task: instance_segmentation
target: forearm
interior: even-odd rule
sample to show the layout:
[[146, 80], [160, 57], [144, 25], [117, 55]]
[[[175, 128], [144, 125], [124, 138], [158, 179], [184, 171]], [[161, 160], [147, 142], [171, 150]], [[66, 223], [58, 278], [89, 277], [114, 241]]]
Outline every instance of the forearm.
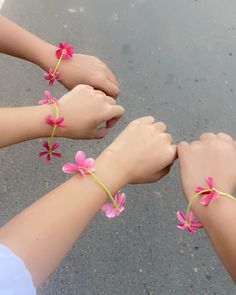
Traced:
[[50, 58], [54, 64], [56, 60], [55, 53], [55, 47], [36, 36], [24, 29], [8, 19], [0, 15], [0, 52], [6, 54], [27, 60], [38, 65], [44, 69], [48, 68]]
[[50, 132], [52, 131], [52, 127], [50, 125], [46, 124], [45, 119], [48, 114], [52, 112], [52, 105], [42, 105], [40, 106], [25, 107], [13, 108], [4, 108], [0, 109], [0, 147], [2, 147], [29, 140], [42, 137], [46, 137], [50, 136]]
[[211, 202], [207, 207], [206, 207], [199, 204], [199, 200], [195, 202], [192, 207], [194, 211], [199, 218], [202, 223], [204, 228], [208, 235], [210, 240], [218, 255], [234, 281], [236, 282], [236, 222], [236, 202], [232, 200], [222, 197], [221, 197]]
[[[101, 188], [92, 177], [88, 175], [84, 177], [76, 175], [36, 202], [11, 220], [10, 222], [0, 229], [0, 242], [6, 245], [22, 258], [27, 266], [32, 275], [35, 285], [38, 286], [48, 277], [71, 247], [82, 231], [100, 208], [106, 200], [107, 196]], [[103, 181], [113, 194], [125, 184], [122, 178], [116, 171], [111, 162], [107, 157], [101, 156], [96, 160], [96, 173]]]

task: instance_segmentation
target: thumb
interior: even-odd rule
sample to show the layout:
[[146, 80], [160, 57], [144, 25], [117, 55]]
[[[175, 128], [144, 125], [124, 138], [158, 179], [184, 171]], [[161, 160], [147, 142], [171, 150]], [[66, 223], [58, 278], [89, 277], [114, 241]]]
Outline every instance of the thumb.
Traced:
[[92, 134], [92, 135], [91, 137], [95, 139], [99, 139], [105, 137], [108, 132], [108, 128], [104, 127], [99, 127], [101, 128], [96, 128]]

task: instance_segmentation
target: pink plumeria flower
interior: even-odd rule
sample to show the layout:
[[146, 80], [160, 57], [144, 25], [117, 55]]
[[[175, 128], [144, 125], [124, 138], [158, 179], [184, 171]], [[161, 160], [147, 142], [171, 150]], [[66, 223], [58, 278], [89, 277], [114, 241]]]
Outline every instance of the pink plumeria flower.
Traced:
[[115, 207], [113, 203], [109, 202], [105, 203], [102, 207], [101, 210], [105, 213], [106, 217], [110, 218], [114, 218], [115, 216], [119, 216], [119, 214], [125, 210], [124, 205], [126, 197], [126, 195], [125, 193], [121, 193], [121, 194], [117, 192], [114, 197], [115, 202], [117, 203], [117, 207]]
[[45, 149], [47, 151], [43, 151], [38, 153], [38, 157], [42, 157], [42, 156], [46, 155], [46, 161], [50, 161], [51, 159], [51, 155], [55, 156], [56, 157], [61, 157], [61, 153], [55, 152], [55, 150], [59, 147], [59, 143], [57, 142], [53, 143], [51, 147], [51, 149], [48, 143], [48, 141], [44, 141], [42, 145]]
[[50, 91], [46, 90], [44, 93], [44, 96], [46, 99], [39, 100], [38, 103], [39, 104], [49, 104], [56, 103], [58, 106], [58, 99], [56, 97], [52, 97]]
[[58, 59], [59, 58], [62, 56], [62, 59], [70, 59], [72, 56], [74, 52], [74, 47], [69, 45], [67, 42], [61, 42], [59, 43], [59, 47], [56, 51], [56, 55]]
[[[205, 180], [211, 190], [211, 191], [203, 193], [205, 196], [201, 198], [200, 203], [203, 205], [207, 206], [212, 200], [216, 199], [219, 195], [217, 191], [215, 189], [213, 183], [213, 178], [211, 177], [206, 177]], [[209, 188], [200, 187], [202, 186], [197, 186], [195, 189], [196, 192], [200, 192], [204, 190], [206, 190]]]
[[64, 125], [62, 125], [62, 123], [64, 120], [63, 116], [62, 118], [61, 116], [55, 119], [52, 114], [49, 114], [46, 118], [46, 120], [45, 118], [47, 124], [52, 125], [57, 125], [59, 127], [64, 127]]
[[69, 162], [63, 165], [62, 169], [64, 173], [69, 173], [67, 174], [78, 172], [83, 176], [89, 173], [88, 169], [92, 172], [96, 171], [94, 167], [95, 161], [93, 158], [86, 158], [86, 154], [82, 151], [78, 151], [75, 156], [75, 162], [77, 163], [71, 163]]
[[49, 69], [48, 71], [44, 73], [44, 79], [49, 81], [49, 86], [53, 86], [53, 85], [55, 81], [55, 80], [59, 80], [59, 76], [60, 76], [59, 72], [54, 73], [53, 69]]
[[194, 211], [190, 211], [186, 219], [186, 217], [184, 213], [180, 210], [178, 210], [176, 214], [177, 218], [180, 222], [181, 223], [177, 224], [177, 227], [183, 230], [185, 229], [189, 231], [190, 232], [195, 233], [198, 229], [203, 227], [200, 221], [196, 221], [195, 219], [196, 217], [193, 212]]

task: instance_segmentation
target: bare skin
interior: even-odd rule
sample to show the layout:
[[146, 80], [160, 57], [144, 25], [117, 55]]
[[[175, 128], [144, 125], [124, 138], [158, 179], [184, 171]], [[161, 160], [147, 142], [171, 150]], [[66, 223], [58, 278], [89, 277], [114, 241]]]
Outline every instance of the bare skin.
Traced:
[[[27, 31], [8, 19], [0, 15], [0, 52], [6, 54], [27, 60], [39, 66], [44, 70], [54, 69], [55, 66], [58, 60], [55, 55], [56, 47]], [[101, 60], [96, 57], [82, 54], [74, 54], [72, 59], [68, 60], [63, 60], [60, 66], [59, 71], [61, 75], [60, 82], [69, 90], [70, 90], [79, 84], [87, 84], [92, 86], [96, 89], [104, 91], [108, 96], [117, 97], [119, 93], [119, 85], [115, 76], [109, 68]]]
[[[111, 97], [107, 96], [102, 91], [94, 90], [91, 86], [79, 85], [63, 96], [59, 101], [59, 115], [64, 117], [65, 121], [63, 123], [66, 127], [57, 127], [55, 136], [62, 137], [66, 137], [76, 139], [95, 139], [104, 137], [108, 133], [108, 128], [99, 126], [109, 120], [113, 120], [112, 118], [116, 118], [115, 122], [113, 121], [113, 124], [123, 115], [124, 111], [123, 107], [117, 104], [115, 100]], [[0, 147], [2, 147], [32, 139], [51, 136], [52, 130], [52, 126], [45, 123], [45, 119], [48, 114], [54, 114], [54, 104], [42, 105], [26, 107], [10, 108], [0, 108]]]
[[[0, 229], [0, 242], [8, 247], [23, 259], [32, 276], [35, 286], [40, 286], [47, 278], [60, 262], [72, 246], [83, 230], [101, 207], [106, 200], [107, 196], [101, 188], [94, 180], [91, 176], [86, 176], [74, 175], [68, 180], [40, 199], [16, 216]], [[170, 135], [165, 132], [166, 127], [162, 122], [157, 122], [151, 117], [144, 117], [131, 122], [128, 126], [115, 140], [111, 145], [106, 148], [96, 160], [96, 173], [102, 180], [113, 194], [124, 186], [129, 183], [143, 183], [156, 181], [168, 173], [169, 169], [176, 157], [176, 146], [172, 145], [172, 139]], [[140, 166], [140, 159], [146, 159], [144, 160]]]
[[[199, 186], [207, 187], [203, 179], [209, 176], [213, 177], [216, 188], [221, 191], [232, 195], [236, 187], [236, 143], [230, 136], [224, 133], [220, 133], [216, 135], [212, 133], [204, 133], [199, 139], [191, 143], [183, 142], [178, 145], [178, 152], [180, 167], [180, 172], [183, 190], [187, 201], [194, 195], [194, 187]], [[214, 200], [206, 207], [200, 204], [198, 200], [193, 203], [192, 208], [202, 223], [214, 248], [234, 281], [236, 282], [236, 227], [234, 226], [236, 222], [236, 201], [222, 197], [217, 198], [219, 199]]]

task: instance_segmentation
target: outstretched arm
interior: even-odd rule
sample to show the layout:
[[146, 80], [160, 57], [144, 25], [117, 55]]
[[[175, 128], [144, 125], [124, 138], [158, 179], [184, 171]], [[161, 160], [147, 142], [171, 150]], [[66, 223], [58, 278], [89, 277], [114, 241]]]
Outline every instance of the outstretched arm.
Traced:
[[[30, 272], [36, 286], [42, 284], [62, 259], [85, 227], [104, 203], [107, 197], [101, 188], [91, 175], [82, 176], [76, 175], [27, 208], [8, 223], [0, 229], [0, 242], [8, 247], [20, 257], [22, 258]], [[102, 154], [97, 159], [95, 165], [96, 170], [95, 173], [100, 178], [113, 194], [125, 185], [129, 183], [143, 183], [156, 181], [168, 173], [173, 162], [176, 156], [176, 147], [171, 144], [172, 139], [169, 133], [165, 133], [166, 126], [160, 122], [155, 122], [152, 117], [144, 117], [131, 122], [128, 126]], [[141, 166], [140, 159], [145, 159]]]
[[[108, 131], [108, 128], [98, 128], [102, 123], [109, 122], [107, 127], [112, 127], [123, 114], [124, 110], [121, 106], [117, 105], [115, 100], [111, 97], [107, 96], [102, 91], [94, 90], [91, 86], [79, 85], [65, 95], [60, 99], [58, 104], [59, 116], [64, 118], [63, 127], [57, 127], [55, 135], [57, 137], [65, 137], [77, 139], [91, 139], [104, 137]], [[43, 137], [48, 137], [51, 135], [53, 127], [45, 122], [48, 114], [55, 115], [55, 104], [44, 104], [44, 105], [14, 108], [0, 108], [0, 147], [6, 146], [28, 140]]]
[[[56, 47], [34, 35], [3, 16], [0, 16], [0, 52], [13, 56], [27, 60], [39, 66], [44, 70], [54, 69], [57, 62], [58, 61], [55, 54]], [[107, 94], [113, 97], [117, 96], [119, 92], [119, 86], [116, 78], [109, 68], [100, 60], [97, 57], [80, 54], [74, 54], [73, 59], [62, 61], [59, 69], [60, 73], [60, 81], [64, 86], [70, 90], [78, 84], [87, 84], [92, 86], [97, 89], [104, 91]]]
[[[233, 194], [236, 186], [236, 144], [230, 136], [224, 133], [220, 133], [216, 135], [212, 133], [206, 133], [201, 136], [199, 140], [194, 141], [189, 144], [185, 142], [181, 143], [178, 147], [178, 151], [180, 166], [180, 171], [183, 189], [186, 198], [188, 202], [195, 193], [193, 189], [197, 186], [208, 187], [204, 180], [207, 177], [212, 177], [214, 181], [214, 187], [224, 193]], [[236, 201], [219, 195], [218, 198], [213, 200], [206, 206], [200, 204], [199, 198], [194, 201], [192, 205], [192, 209], [200, 220], [209, 237], [212, 244], [227, 270], [236, 283]]]

